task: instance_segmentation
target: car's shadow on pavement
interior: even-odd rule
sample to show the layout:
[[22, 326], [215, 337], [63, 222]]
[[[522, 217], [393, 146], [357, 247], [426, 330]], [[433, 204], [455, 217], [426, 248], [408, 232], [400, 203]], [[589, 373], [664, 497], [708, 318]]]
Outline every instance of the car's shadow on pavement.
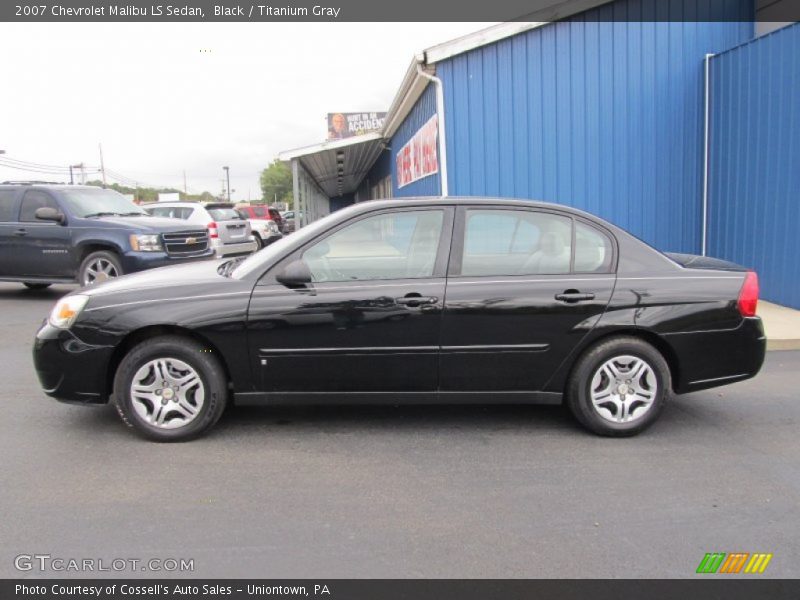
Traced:
[[[437, 430], [445, 431], [506, 432], [517, 431], [529, 433], [560, 432], [581, 433], [581, 429], [564, 406], [546, 405], [357, 405], [338, 405], [334, 406], [310, 406], [228, 407], [219, 422], [205, 437], [209, 439], [220, 440], [239, 437], [268, 436], [275, 433], [313, 434], [318, 433], [376, 433], [385, 431], [428, 434]], [[76, 407], [65, 415], [69, 422], [63, 426], [83, 431], [88, 435], [109, 434], [113, 431], [134, 434], [120, 420], [113, 404], [95, 407]]]
[[[507, 404], [485, 405], [352, 405], [314, 406], [229, 406], [219, 421], [203, 438], [212, 443], [224, 440], [266, 438], [274, 435], [363, 434], [395, 433], [426, 436], [439, 432], [456, 433], [517, 433], [562, 436], [588, 436], [596, 440], [605, 439], [589, 434], [579, 425], [565, 405], [511, 405]], [[703, 392], [671, 399], [658, 421], [644, 435], [682, 436], [710, 426], [717, 430], [736, 427], [736, 416], [715, 406], [710, 397], [698, 398]], [[133, 431], [122, 425], [113, 403], [104, 406], [90, 407], [73, 407], [58, 418], [66, 419], [63, 426], [95, 437], [100, 432], [115, 438], [120, 434], [134, 435]]]
[[4, 285], [0, 287], [0, 301], [5, 300], [14, 300], [18, 301], [35, 300], [54, 302], [63, 296], [79, 288], [77, 285], [59, 285], [40, 290], [29, 289], [19, 284], [19, 287], [12, 287]]

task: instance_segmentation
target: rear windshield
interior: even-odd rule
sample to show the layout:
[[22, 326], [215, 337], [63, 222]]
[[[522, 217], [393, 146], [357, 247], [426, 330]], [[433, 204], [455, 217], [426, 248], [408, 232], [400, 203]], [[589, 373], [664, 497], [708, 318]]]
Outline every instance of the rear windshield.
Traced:
[[235, 220], [239, 220], [242, 218], [236, 210], [232, 208], [209, 208], [208, 211], [212, 218], [216, 221]]
[[272, 219], [275, 220], [280, 220], [281, 216], [278, 210], [274, 209], [269, 209], [269, 213]]

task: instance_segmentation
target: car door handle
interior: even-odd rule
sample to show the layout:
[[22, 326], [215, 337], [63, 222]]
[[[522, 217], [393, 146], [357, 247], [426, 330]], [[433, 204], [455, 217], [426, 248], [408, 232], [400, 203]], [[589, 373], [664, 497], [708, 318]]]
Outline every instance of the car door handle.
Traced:
[[17, 228], [13, 233], [14, 236], [22, 237], [27, 235], [27, 230], [24, 228]]
[[422, 296], [418, 294], [409, 294], [403, 297], [395, 298], [395, 302], [400, 305], [405, 305], [411, 307], [415, 307], [424, 305], [435, 304], [438, 302], [438, 297], [430, 296]]
[[592, 293], [582, 293], [576, 290], [565, 290], [565, 292], [555, 295], [555, 299], [567, 303], [575, 303], [583, 301], [594, 300], [596, 295]]

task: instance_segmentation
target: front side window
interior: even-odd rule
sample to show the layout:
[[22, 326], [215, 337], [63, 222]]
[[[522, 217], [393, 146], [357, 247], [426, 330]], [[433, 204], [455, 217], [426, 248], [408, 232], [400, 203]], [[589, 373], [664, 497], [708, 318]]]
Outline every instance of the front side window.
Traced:
[[506, 275], [564, 274], [570, 273], [572, 229], [572, 219], [548, 213], [522, 210], [491, 210], [475, 209], [467, 211], [461, 274], [465, 276]]
[[26, 192], [23, 198], [20, 213], [20, 221], [25, 222], [43, 222], [35, 216], [36, 209], [47, 207], [59, 210], [57, 203], [50, 195], [40, 191], [34, 190]]
[[311, 271], [313, 282], [425, 278], [433, 275], [442, 229], [444, 212], [440, 210], [412, 211], [378, 215], [366, 218], [343, 228], [307, 249], [301, 256]]

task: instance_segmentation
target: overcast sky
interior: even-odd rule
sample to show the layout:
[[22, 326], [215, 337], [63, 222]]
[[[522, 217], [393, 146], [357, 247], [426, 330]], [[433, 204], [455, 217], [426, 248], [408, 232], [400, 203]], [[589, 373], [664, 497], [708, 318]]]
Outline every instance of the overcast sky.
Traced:
[[[479, 23], [374, 23], [266, 24], [262, 23], [148, 24], [0, 24], [0, 72], [4, 85], [0, 114], [0, 159], [15, 159], [50, 165], [99, 164], [98, 142], [102, 144], [106, 167], [143, 184], [182, 187], [185, 169], [189, 192], [222, 191], [223, 164], [230, 167], [234, 200], [260, 197], [258, 173], [282, 150], [318, 143], [325, 140], [327, 111], [386, 111], [414, 54], [433, 45], [485, 27]], [[64, 181], [62, 176], [20, 171], [0, 166], [0, 180], [33, 178]]]

